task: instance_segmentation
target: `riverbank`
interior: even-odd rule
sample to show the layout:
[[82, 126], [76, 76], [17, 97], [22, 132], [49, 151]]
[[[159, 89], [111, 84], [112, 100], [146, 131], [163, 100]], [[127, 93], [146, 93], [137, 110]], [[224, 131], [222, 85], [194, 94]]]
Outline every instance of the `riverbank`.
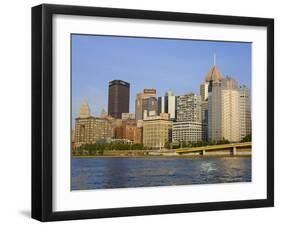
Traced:
[[216, 157], [214, 158], [221, 157], [251, 157], [251, 149], [245, 150], [242, 152], [238, 152], [234, 155], [229, 154], [229, 152], [216, 152], [208, 153], [204, 155], [202, 155], [198, 153], [178, 154], [176, 151], [166, 150], [157, 150], [153, 151], [141, 150], [133, 151], [129, 150], [117, 151], [108, 150], [103, 151], [103, 154], [100, 154], [92, 155], [88, 153], [84, 153], [83, 155], [79, 154], [72, 154], [73, 159], [74, 158], [110, 158], [115, 157], [113, 158], [137, 157], [148, 158], [161, 157], [161, 156], [165, 157], [169, 157], [190, 158], [199, 158]]

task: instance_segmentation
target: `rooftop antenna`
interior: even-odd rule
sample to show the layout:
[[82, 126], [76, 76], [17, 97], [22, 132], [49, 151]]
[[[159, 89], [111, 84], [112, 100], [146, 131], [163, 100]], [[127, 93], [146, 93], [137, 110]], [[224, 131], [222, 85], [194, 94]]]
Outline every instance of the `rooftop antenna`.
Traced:
[[214, 53], [214, 66], [216, 66], [216, 53]]

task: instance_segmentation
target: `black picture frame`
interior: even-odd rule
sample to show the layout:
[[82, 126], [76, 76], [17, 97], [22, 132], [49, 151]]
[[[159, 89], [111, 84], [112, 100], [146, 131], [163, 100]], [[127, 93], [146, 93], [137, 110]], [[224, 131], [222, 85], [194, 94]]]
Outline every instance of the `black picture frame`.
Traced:
[[[42, 221], [71, 220], [75, 219], [98, 218], [130, 216], [140, 215], [161, 214], [187, 212], [220, 210], [266, 207], [274, 206], [274, 19], [230, 16], [182, 13], [111, 8], [90, 7], [43, 4], [32, 8], [32, 218]], [[52, 78], [52, 19], [54, 14], [93, 16], [103, 17], [137, 19], [207, 23], [229, 25], [236, 25], [259, 26], [267, 28], [267, 140], [267, 198], [254, 200], [240, 201], [211, 202], [207, 203], [183, 204], [176, 204], [153, 206], [149, 206], [122, 208], [116, 208], [54, 212], [52, 208], [53, 197], [52, 192], [52, 114], [53, 109]]]

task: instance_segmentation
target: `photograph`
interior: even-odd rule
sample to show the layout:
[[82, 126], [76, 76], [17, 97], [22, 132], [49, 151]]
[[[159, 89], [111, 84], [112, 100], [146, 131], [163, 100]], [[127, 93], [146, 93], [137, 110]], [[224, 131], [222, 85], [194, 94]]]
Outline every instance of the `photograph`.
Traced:
[[40, 221], [53, 221], [137, 216], [270, 207], [274, 207], [274, 19], [261, 17], [225, 15], [216, 11], [212, 14], [154, 10], [144, 9], [96, 7], [91, 6], [42, 4], [32, 7], [32, 100], [31, 217]]
[[252, 42], [242, 42], [145, 37], [116, 36], [72, 33], [70, 46], [71, 56], [71, 162], [71, 190], [129, 188], [163, 186], [198, 185], [225, 183], [250, 183], [252, 179], [252, 129], [251, 106]]

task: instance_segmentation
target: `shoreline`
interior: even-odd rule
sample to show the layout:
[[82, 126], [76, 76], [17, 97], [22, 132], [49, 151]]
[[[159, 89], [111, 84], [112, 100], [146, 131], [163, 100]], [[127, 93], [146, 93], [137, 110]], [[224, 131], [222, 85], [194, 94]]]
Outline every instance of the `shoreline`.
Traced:
[[71, 155], [72, 160], [73, 159], [84, 158], [149, 158], [157, 158], [161, 157], [166, 158], [201, 158], [199, 159], [206, 158], [237, 158], [235, 157], [244, 158], [249, 158], [253, 157], [249, 154], [250, 155], [237, 155], [233, 156], [227, 155], [204, 155], [206, 156], [198, 155], [123, 155], [125, 156], [119, 155], [79, 155], [81, 156], [75, 155]]
[[252, 148], [247, 146], [249, 144], [240, 144], [239, 149], [235, 146], [231, 145], [219, 145], [215, 146], [215, 150], [213, 147], [196, 147], [190, 150], [179, 149], [173, 150], [169, 149], [157, 150], [103, 150], [91, 152], [85, 150], [81, 152], [73, 151], [71, 153], [72, 158], [109, 158], [107, 157], [116, 158], [153, 158], [157, 157], [176, 158], [207, 158], [240, 157], [252, 157]]

